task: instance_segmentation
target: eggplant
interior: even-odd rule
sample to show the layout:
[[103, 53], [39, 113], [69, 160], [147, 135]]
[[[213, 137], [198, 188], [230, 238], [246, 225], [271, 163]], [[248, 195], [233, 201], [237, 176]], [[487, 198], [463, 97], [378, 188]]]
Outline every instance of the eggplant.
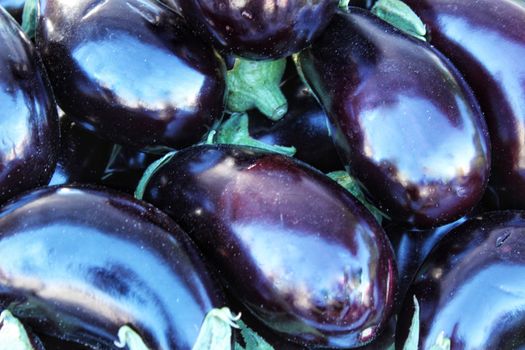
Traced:
[[138, 150], [117, 145], [100, 138], [95, 134], [73, 122], [69, 117], [63, 116], [60, 121], [61, 127], [61, 146], [57, 166], [48, 185], [74, 184], [94, 184], [101, 185], [132, 194], [146, 168], [160, 156], [152, 154], [147, 154]]
[[436, 227], [456, 220], [470, 211], [478, 202], [483, 194], [489, 177], [490, 161], [490, 143], [486, 125], [475, 97], [459, 73], [447, 59], [422, 41], [410, 37], [366, 11], [352, 7], [349, 13], [338, 13], [323, 34], [312, 46], [299, 55], [298, 61], [305, 77], [325, 108], [334, 128], [332, 135], [347, 169], [363, 186], [372, 203], [395, 221], [420, 228]]
[[344, 169], [330, 134], [327, 116], [323, 109], [312, 94], [295, 73], [283, 82], [282, 87], [283, 92], [288, 102], [288, 111], [282, 119], [276, 122], [272, 122], [262, 114], [256, 111], [250, 112], [250, 134], [256, 139], [272, 145], [294, 146], [296, 150], [294, 157], [324, 172], [329, 172]]
[[521, 349], [525, 344], [525, 300], [523, 296], [525, 292], [525, 285], [519, 277], [525, 273], [525, 212], [515, 211], [501, 211], [487, 213], [472, 218], [450, 232], [431, 253], [419, 271], [406, 297], [397, 326], [398, 331], [396, 336], [397, 348], [401, 349], [407, 336], [414, 312], [414, 296], [419, 304], [419, 349], [431, 349], [439, 338], [443, 343], [450, 342], [450, 349]]
[[58, 151], [57, 144], [59, 140], [58, 119], [54, 98], [42, 64], [36, 50], [16, 22], [4, 9], [0, 7], [0, 145], [0, 204], [20, 193], [47, 184], [54, 170]]
[[144, 199], [166, 212], [189, 233], [231, 292], [246, 308], [269, 327], [289, 339], [306, 346], [322, 346], [338, 348], [348, 348], [366, 344], [374, 339], [388, 321], [394, 302], [397, 274], [391, 246], [383, 230], [368, 211], [347, 191], [322, 173], [292, 158], [254, 148], [229, 145], [201, 145], [182, 150], [168, 158], [150, 176], [144, 189]]
[[525, 67], [522, 63], [522, 58], [525, 53], [525, 5], [523, 1], [515, 0], [483, 0], [472, 2], [457, 0], [408, 0], [406, 1], [427, 25], [430, 33], [430, 42], [447, 56], [461, 72], [478, 97], [488, 125], [493, 149], [493, 159], [491, 185], [499, 195], [502, 208], [515, 209], [525, 209], [525, 144], [522, 131], [525, 127]]
[[88, 0], [41, 0], [36, 36], [36, 42], [48, 70], [59, 105], [69, 117], [113, 143], [136, 148], [162, 146], [173, 148], [182, 148], [198, 142], [208, 130], [216, 118], [221, 117], [224, 109], [224, 66], [213, 50], [195, 37], [180, 16], [154, 0], [114, 0], [110, 1]]
[[230, 52], [242, 57], [255, 60], [264, 60], [284, 58], [305, 48], [326, 26], [335, 12], [338, 4], [337, 0], [315, 0], [311, 1], [295, 0], [253, 0], [241, 1], [211, 0], [178, 0], [174, 8], [178, 7], [185, 18], [202, 36], [215, 44], [221, 51]]
[[225, 302], [220, 288], [208, 273], [200, 254], [187, 236], [173, 221], [156, 209], [126, 195], [85, 187], [63, 186], [36, 190], [21, 197], [5, 206], [0, 214], [0, 307], [7, 308], [23, 322], [38, 332], [81, 344], [96, 349], [117, 349], [115, 343], [120, 327], [128, 326], [136, 331], [149, 349], [192, 349], [206, 314], [215, 307], [223, 307]]
[[4, 9], [12, 15], [18, 23], [22, 23], [22, 15], [25, 2], [25, 0], [0, 0], [0, 6], [4, 7]]

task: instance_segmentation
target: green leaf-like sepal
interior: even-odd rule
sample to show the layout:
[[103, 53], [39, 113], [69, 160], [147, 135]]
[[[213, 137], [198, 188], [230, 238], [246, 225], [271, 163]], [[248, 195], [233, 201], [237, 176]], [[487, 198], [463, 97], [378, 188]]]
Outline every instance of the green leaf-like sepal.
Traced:
[[241, 58], [237, 58], [232, 70], [228, 71], [226, 79], [228, 91], [227, 98], [227, 109], [231, 112], [245, 112], [252, 108], [256, 108], [263, 114], [274, 121], [280, 119], [286, 114], [288, 107], [287, 101], [280, 88], [280, 83], [286, 67], [286, 59], [263, 61], [254, 61]]
[[241, 319], [237, 323], [241, 331], [241, 334], [247, 347], [243, 348], [236, 344], [242, 350], [274, 350], [274, 348], [269, 344], [258, 334], [254, 331], [249, 328]]
[[248, 146], [254, 147], [266, 150], [271, 152], [283, 154], [289, 156], [293, 156], [296, 151], [295, 147], [287, 147], [276, 145], [271, 145], [253, 138], [249, 135], [249, 124], [248, 115], [245, 113], [235, 113], [227, 120], [220, 125], [216, 131], [213, 142], [217, 144], [230, 144]]
[[426, 41], [425, 34], [426, 36], [426, 28], [424, 24], [421, 20], [410, 7], [400, 0], [378, 0], [371, 11], [377, 16], [405, 33], [424, 41]]
[[24, 327], [20, 321], [8, 310], [4, 310], [0, 315], [0, 350], [34, 350], [30, 340]]
[[29, 38], [35, 38], [38, 16], [38, 0], [26, 0], [24, 6], [22, 18], [22, 27], [23, 31], [27, 34]]
[[136, 188], [134, 195], [136, 199], [142, 200], [144, 195], [145, 190], [152, 176], [160, 169], [166, 164], [170, 161], [177, 152], [178, 151], [173, 151], [168, 153], [161, 158], [152, 163], [145, 171]]
[[382, 212], [368, 201], [357, 180], [352, 177], [345, 171], [335, 171], [327, 174], [327, 175], [348, 191], [362, 204], [372, 213], [377, 221], [381, 224], [384, 217], [388, 216]]
[[140, 336], [129, 326], [125, 325], [120, 328], [118, 332], [118, 340], [114, 342], [115, 346], [119, 348], [126, 348], [129, 350], [152, 350], [148, 348]]
[[211, 310], [207, 315], [202, 325], [197, 340], [191, 350], [231, 350], [232, 332], [232, 328], [238, 328], [237, 322], [241, 316], [234, 316], [228, 307], [222, 307], [224, 308]]

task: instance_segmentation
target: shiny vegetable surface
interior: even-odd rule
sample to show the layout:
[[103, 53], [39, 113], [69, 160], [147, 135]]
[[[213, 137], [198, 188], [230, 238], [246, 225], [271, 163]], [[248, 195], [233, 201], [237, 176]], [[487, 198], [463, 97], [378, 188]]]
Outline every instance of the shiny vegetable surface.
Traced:
[[35, 187], [47, 184], [53, 172], [56, 162], [59, 136], [58, 129], [58, 119], [54, 100], [49, 83], [38, 55], [30, 41], [22, 32], [18, 24], [4, 9], [0, 7], [0, 204], [15, 195]]
[[397, 274], [391, 246], [382, 229], [371, 214], [345, 190], [323, 174], [291, 158], [253, 148], [222, 145], [204, 145], [181, 150], [154, 173], [147, 185], [144, 198], [169, 214], [188, 232], [209, 260], [230, 290], [254, 315], [275, 331], [283, 333], [285, 337], [308, 346], [329, 346], [337, 348], [348, 348], [366, 344], [375, 338], [387, 321], [393, 307]]
[[525, 209], [525, 141], [523, 137], [525, 126], [525, 66], [522, 61], [525, 54], [525, 2], [518, 0], [485, 0], [473, 1], [451, 0], [407, 0], [407, 2], [426, 23], [430, 31], [431, 43], [446, 55], [462, 73], [478, 97], [489, 127], [493, 152], [493, 160], [491, 184], [500, 196], [502, 208]]
[[274, 0], [265, 1], [261, 0], [233, 1], [223, 0], [177, 0], [184, 18], [199, 30], [202, 35], [209, 38], [223, 50], [249, 59], [275, 59], [285, 57], [301, 50], [310, 44], [315, 37], [323, 30], [336, 10], [338, 4], [337, 0], [286, 0], [282, 1]]
[[18, 22], [19, 23], [21, 23], [22, 18], [22, 14], [25, 2], [25, 0], [0, 0], [0, 6], [4, 7], [4, 9], [8, 11]]
[[457, 71], [443, 56], [421, 41], [407, 36], [364, 10], [353, 7], [349, 13], [338, 13], [320, 38], [299, 56], [300, 65], [307, 80], [322, 103], [335, 127], [333, 131], [334, 139], [350, 173], [362, 183], [373, 202], [393, 220], [422, 228], [436, 226], [455, 220], [472, 209], [480, 199], [488, 181], [490, 164], [489, 141], [486, 125], [474, 96]]
[[48, 70], [60, 106], [68, 116], [115, 143], [137, 147], [161, 145], [176, 148], [187, 146], [199, 141], [216, 118], [222, 115], [224, 103], [224, 86], [223, 65], [212, 49], [199, 41], [185, 25], [182, 18], [158, 2], [151, 0], [115, 0], [109, 1], [87, 0], [40, 0], [40, 15], [37, 30], [36, 41]]
[[224, 302], [220, 290], [210, 278], [199, 254], [184, 232], [172, 221], [159, 211], [127, 196], [95, 189], [66, 186], [36, 190], [10, 203], [0, 213], [0, 307], [9, 309], [26, 324], [36, 331], [83, 344], [96, 349], [116, 349], [114, 342], [121, 327], [127, 325], [136, 330], [150, 349], [192, 349], [205, 316], [213, 307], [222, 307]]
[[525, 300], [523, 296], [525, 292], [525, 285], [520, 277], [525, 273], [525, 212], [502, 211], [488, 213], [470, 219], [449, 233], [431, 253], [419, 271], [407, 295], [403, 308], [399, 314], [397, 345], [400, 350], [407, 336], [413, 313], [413, 295], [417, 298], [420, 309], [419, 349], [431, 349], [439, 337], [450, 340], [450, 349], [458, 350], [469, 349], [522, 349], [525, 345]]

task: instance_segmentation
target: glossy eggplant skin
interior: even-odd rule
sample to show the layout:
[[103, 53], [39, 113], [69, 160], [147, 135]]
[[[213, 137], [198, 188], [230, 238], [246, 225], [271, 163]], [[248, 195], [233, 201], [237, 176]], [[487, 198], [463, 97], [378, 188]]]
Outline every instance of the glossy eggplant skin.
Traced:
[[18, 23], [22, 23], [22, 17], [25, 0], [0, 0], [0, 5], [16, 19]]
[[47, 184], [53, 172], [56, 163], [57, 151], [57, 144], [59, 140], [58, 119], [53, 95], [42, 64], [36, 51], [17, 23], [4, 9], [0, 7], [0, 204], [15, 195], [29, 189]]
[[501, 0], [497, 1], [483, 0], [472, 2], [457, 0], [408, 0], [407, 2], [429, 27], [431, 43], [448, 57], [461, 72], [478, 97], [490, 131], [493, 153], [491, 184], [500, 196], [502, 208], [525, 209], [525, 142], [522, 135], [525, 124], [525, 67], [522, 62], [525, 51], [525, 4], [518, 0]]
[[417, 297], [420, 308], [420, 326], [419, 349], [430, 349], [441, 331], [451, 342], [451, 349], [457, 350], [478, 349], [521, 349], [525, 344], [525, 302], [523, 297], [525, 286], [522, 279], [516, 277], [525, 274], [525, 212], [512, 211], [489, 212], [470, 219], [449, 233], [432, 252], [419, 271], [406, 297], [397, 327], [397, 348], [401, 349], [407, 334], [413, 311], [413, 294]]
[[285, 337], [308, 346], [325, 346], [337, 348], [351, 348], [370, 342], [383, 327], [391, 313], [396, 287], [396, 272], [392, 249], [386, 236], [371, 214], [345, 190], [320, 172], [292, 158], [252, 148], [227, 145], [207, 145], [188, 148], [179, 152], [152, 177], [146, 189], [144, 198], [166, 212], [187, 231], [218, 272], [230, 290], [253, 314], [276, 332], [284, 333]]
[[259, 60], [283, 58], [304, 49], [326, 26], [335, 12], [338, 4], [336, 0], [314, 0], [310, 1], [298, 0], [255, 0], [239, 1], [217, 0], [178, 0], [177, 2], [184, 17], [200, 32], [202, 36], [212, 41], [221, 51], [230, 52], [242, 57]]
[[225, 306], [223, 296], [208, 274], [200, 255], [187, 236], [173, 221], [156, 209], [125, 195], [88, 188], [65, 186], [46, 188], [29, 193], [6, 206], [0, 214], [0, 307], [8, 308], [26, 324], [37, 331], [95, 348], [116, 349], [114, 343], [120, 326], [129, 325], [141, 335], [149, 349], [192, 349], [205, 315], [213, 308]]
[[77, 184], [90, 184], [101, 185], [128, 193], [133, 194], [142, 175], [148, 166], [161, 156], [143, 153], [139, 150], [119, 146], [98, 137], [92, 132], [83, 128], [66, 116], [62, 116], [60, 120], [61, 130], [61, 146], [56, 169], [48, 185]]
[[486, 124], [472, 92], [449, 61], [425, 43], [405, 35], [390, 25], [362, 9], [352, 8], [349, 14], [339, 12], [320, 38], [299, 56], [300, 65], [309, 84], [322, 103], [335, 127], [332, 134], [348, 171], [362, 183], [372, 202], [394, 220], [421, 228], [435, 227], [456, 220], [472, 209], [482, 196], [489, 177], [490, 161], [490, 147]]
[[336, 171], [344, 169], [330, 134], [327, 115], [312, 94], [296, 74], [284, 82], [281, 87], [288, 102], [288, 111], [282, 119], [276, 122], [272, 122], [268, 118], [257, 111], [250, 111], [250, 135], [256, 139], [272, 145], [293, 146], [297, 149], [294, 157], [324, 172]]
[[36, 41], [41, 52], [57, 96], [57, 101], [66, 114], [82, 125], [114, 143], [134, 147], [156, 146], [160, 145], [175, 148], [188, 146], [199, 141], [216, 118], [222, 116], [224, 104], [224, 68], [222, 62], [210, 47], [199, 41], [186, 26], [181, 17], [163, 5], [153, 0], [115, 0], [101, 2], [97, 0], [40, 0], [40, 15], [37, 28]]

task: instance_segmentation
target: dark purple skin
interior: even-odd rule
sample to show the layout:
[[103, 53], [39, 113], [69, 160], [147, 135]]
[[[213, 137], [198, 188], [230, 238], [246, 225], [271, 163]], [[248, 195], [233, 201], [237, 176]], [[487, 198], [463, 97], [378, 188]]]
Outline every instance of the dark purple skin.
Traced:
[[160, 156], [146, 153], [124, 147], [120, 148], [114, 159], [111, 158], [116, 146], [110, 142], [102, 139], [73, 122], [66, 116], [62, 116], [61, 121], [61, 148], [59, 154], [57, 167], [48, 185], [74, 184], [93, 184], [102, 185], [132, 194], [147, 167]]
[[44, 335], [39, 335], [39, 338], [43, 341], [44, 345], [47, 350], [90, 350], [90, 348], [81, 345], [77, 343], [71, 342], [66, 341], [61, 339]]
[[385, 22], [362, 9], [352, 8], [350, 13], [338, 13], [320, 38], [299, 56], [300, 64], [307, 80], [322, 103], [335, 127], [332, 135], [348, 170], [362, 185], [373, 203], [395, 221], [421, 228], [436, 227], [453, 221], [469, 212], [481, 198], [488, 180], [490, 164], [490, 149], [487, 128], [478, 105], [471, 91], [451, 64], [440, 54], [422, 41], [407, 36]]
[[419, 350], [429, 349], [434, 343], [439, 333], [444, 332], [444, 337], [451, 339], [451, 349], [457, 350], [478, 349], [495, 349], [502, 350], [521, 349], [525, 344], [525, 285], [520, 277], [525, 273], [525, 212], [502, 211], [488, 213], [472, 218], [449, 233], [432, 252], [419, 271], [406, 297], [397, 327], [398, 331], [396, 336], [397, 348], [401, 349], [406, 338], [413, 313], [413, 296], [416, 296], [420, 306], [420, 325]]
[[336, 171], [344, 169], [331, 137], [326, 114], [311, 93], [301, 81], [295, 73], [295, 76], [285, 81], [281, 88], [288, 101], [288, 111], [284, 117], [277, 122], [272, 122], [265, 116], [255, 110], [249, 112], [250, 120], [250, 135], [256, 139], [272, 145], [293, 146], [297, 149], [294, 157], [311, 165], [324, 172]]
[[365, 344], [373, 340], [386, 323], [393, 307], [397, 273], [390, 244], [384, 232], [372, 215], [345, 190], [323, 174], [295, 159], [253, 148], [227, 145], [203, 145], [182, 150], [154, 174], [147, 185], [144, 198], [172, 216], [190, 235], [239, 301], [270, 328], [289, 339], [306, 346], [324, 346], [338, 348], [350, 348]]
[[0, 5], [16, 19], [18, 23], [22, 23], [22, 17], [25, 0], [0, 0]]
[[59, 141], [58, 120], [54, 99], [49, 84], [39, 57], [33, 46], [14, 19], [2, 8], [0, 8], [0, 204], [15, 195], [33, 188], [47, 184], [55, 167]]
[[410, 5], [426, 24], [430, 33], [430, 42], [447, 56], [462, 73], [476, 94], [486, 118], [491, 137], [493, 157], [491, 184], [500, 196], [502, 208], [517, 209], [525, 209], [525, 164], [524, 160], [525, 144], [521, 132], [525, 126], [525, 67], [522, 62], [525, 52], [525, 2], [517, 0], [481, 0], [477, 1], [447, 0], [407, 0], [406, 3]]
[[211, 40], [221, 51], [230, 52], [242, 57], [259, 60], [268, 59], [276, 59], [286, 57], [307, 47], [312, 41], [326, 26], [335, 12], [338, 4], [337, 0], [251, 0], [243, 1], [219, 0], [178, 0], [178, 5], [184, 17], [200, 32], [202, 36]]
[[89, 188], [66, 186], [38, 190], [20, 197], [5, 207], [0, 214], [0, 308], [9, 307], [13, 314], [36, 331], [85, 345], [94, 349], [117, 349], [113, 343], [121, 326], [129, 325], [137, 331], [151, 350], [191, 349], [196, 339], [205, 316], [212, 308], [225, 306], [224, 299], [218, 286], [214, 284], [203, 263], [201, 257], [187, 236], [172, 220], [156, 209], [125, 195]]
[[397, 309], [399, 309], [406, 293], [414, 277], [426, 258], [441, 239], [447, 235], [452, 230], [467, 219], [463, 217], [449, 224], [434, 229], [422, 230], [413, 230], [393, 225], [387, 226], [385, 230], [391, 241], [394, 249], [399, 276], [398, 280]]
[[40, 0], [40, 15], [37, 28], [36, 41], [44, 60], [60, 106], [68, 116], [112, 142], [131, 147], [162, 146], [181, 148], [200, 141], [215, 119], [222, 116], [225, 90], [223, 63], [210, 47], [199, 41], [186, 26], [180, 16], [154, 0], [114, 0], [110, 1], [88, 0]]

